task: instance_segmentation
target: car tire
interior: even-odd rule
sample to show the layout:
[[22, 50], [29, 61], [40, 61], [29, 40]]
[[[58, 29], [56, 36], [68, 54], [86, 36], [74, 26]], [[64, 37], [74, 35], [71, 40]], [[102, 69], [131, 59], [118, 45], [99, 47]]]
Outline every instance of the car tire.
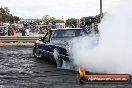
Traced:
[[84, 76], [80, 77], [79, 83], [81, 84], [85, 84], [84, 83], [86, 80]]
[[62, 67], [63, 63], [63, 61], [60, 57], [59, 55], [58, 57], [58, 62], [59, 62], [57, 66], [58, 67]]
[[57, 68], [61, 68], [63, 64], [63, 61], [59, 54], [58, 50], [56, 49], [54, 49], [54, 58], [57, 65]]
[[33, 52], [34, 57], [38, 59], [42, 58], [42, 56], [39, 51], [39, 48], [38, 47], [34, 47]]

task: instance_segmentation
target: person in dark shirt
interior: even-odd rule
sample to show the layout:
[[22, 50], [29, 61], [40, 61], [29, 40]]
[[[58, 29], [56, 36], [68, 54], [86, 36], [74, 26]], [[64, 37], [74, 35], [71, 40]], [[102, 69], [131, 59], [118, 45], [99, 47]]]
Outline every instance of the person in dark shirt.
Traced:
[[6, 29], [4, 27], [2, 36], [6, 36]]
[[8, 36], [11, 36], [11, 28], [9, 28], [8, 31]]
[[24, 28], [21, 29], [22, 36], [25, 36], [25, 32], [26, 33]]

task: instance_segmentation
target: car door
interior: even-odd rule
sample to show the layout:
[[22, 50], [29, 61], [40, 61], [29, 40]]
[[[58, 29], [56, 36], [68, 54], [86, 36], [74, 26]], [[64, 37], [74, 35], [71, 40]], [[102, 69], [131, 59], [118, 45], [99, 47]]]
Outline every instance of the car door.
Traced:
[[48, 31], [44, 39], [43, 38], [44, 45], [43, 50], [46, 57], [52, 57], [53, 55], [51, 41], [50, 43], [51, 39], [52, 32], [53, 31], [49, 30]]

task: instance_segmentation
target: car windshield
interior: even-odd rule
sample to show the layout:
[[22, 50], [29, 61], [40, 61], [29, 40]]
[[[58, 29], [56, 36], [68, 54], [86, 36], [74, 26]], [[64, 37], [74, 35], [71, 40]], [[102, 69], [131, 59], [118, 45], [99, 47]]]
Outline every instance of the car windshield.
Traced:
[[69, 30], [65, 29], [67, 30], [55, 30], [53, 34], [53, 37], [51, 38], [63, 38], [76, 37], [85, 35], [85, 31], [81, 29], [77, 29]]

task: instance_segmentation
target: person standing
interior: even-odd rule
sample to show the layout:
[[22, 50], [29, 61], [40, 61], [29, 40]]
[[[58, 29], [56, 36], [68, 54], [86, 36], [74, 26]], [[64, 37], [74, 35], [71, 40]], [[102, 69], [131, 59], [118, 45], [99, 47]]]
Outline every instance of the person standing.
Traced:
[[7, 30], [6, 32], [5, 26], [2, 31], [3, 31], [2, 34], [2, 36], [6, 36]]
[[25, 28], [27, 29], [25, 31], [27, 36], [29, 36], [29, 32], [30, 32], [29, 28]]
[[11, 36], [11, 28], [9, 28], [8, 31], [8, 36]]
[[14, 36], [15, 36], [15, 31], [13, 27], [11, 29], [11, 35]]
[[24, 28], [21, 29], [22, 36], [25, 36], [25, 32], [26, 33]]

